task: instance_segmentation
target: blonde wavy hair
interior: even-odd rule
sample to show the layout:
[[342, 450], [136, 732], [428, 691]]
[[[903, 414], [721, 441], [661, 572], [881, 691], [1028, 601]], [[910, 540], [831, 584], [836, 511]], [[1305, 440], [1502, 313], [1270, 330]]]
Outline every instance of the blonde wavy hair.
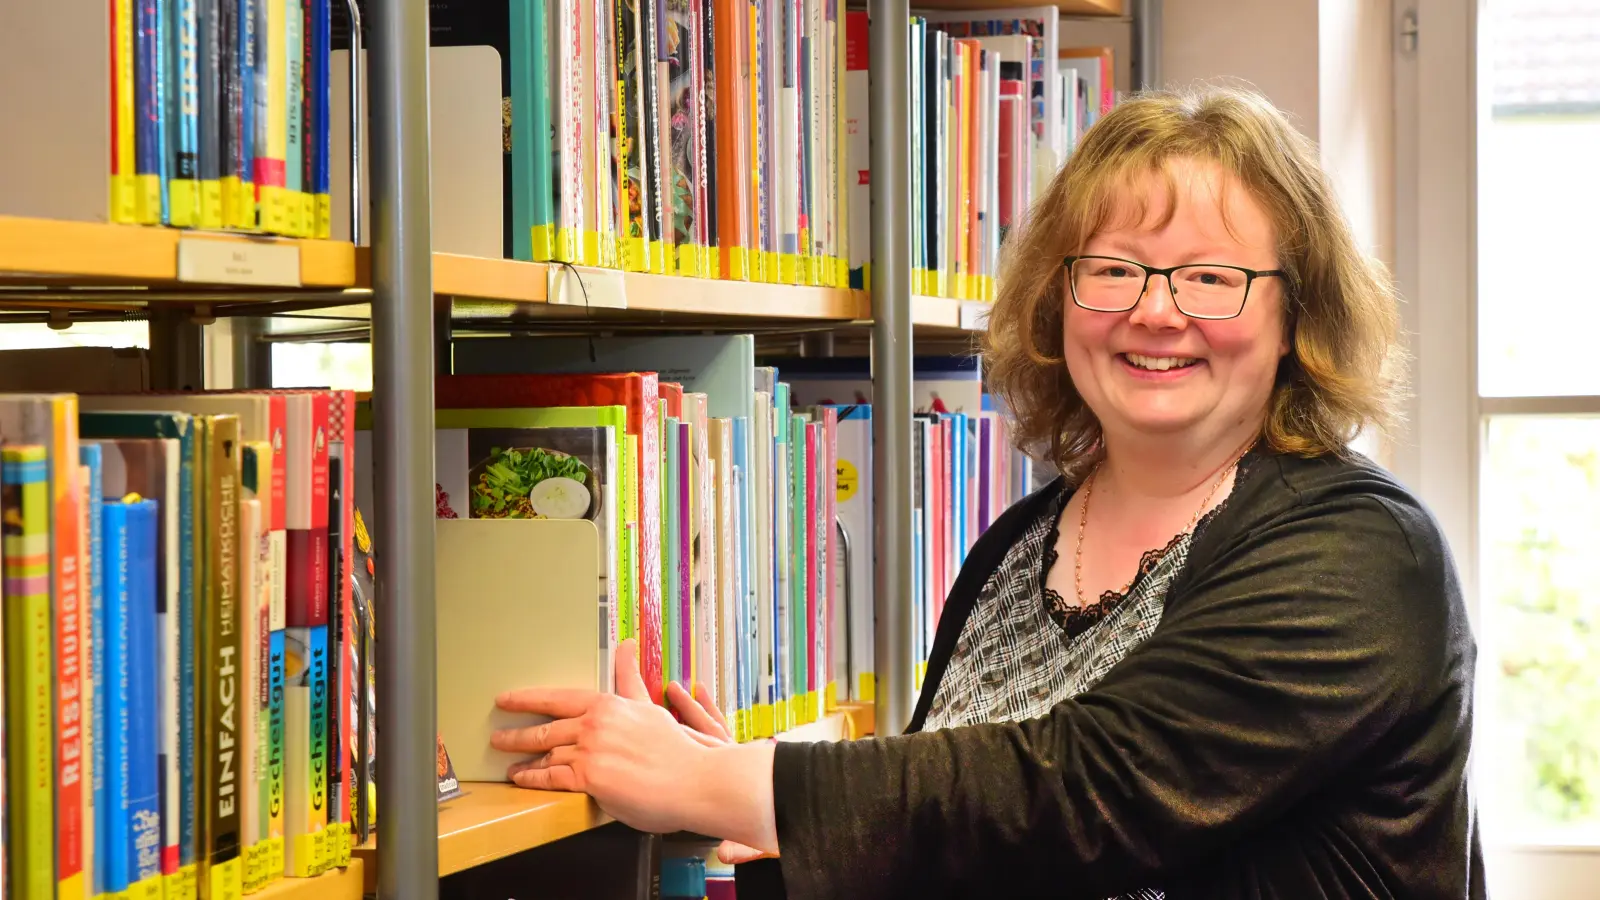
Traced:
[[1262, 434], [1273, 450], [1307, 456], [1345, 453], [1348, 442], [1363, 429], [1385, 433], [1397, 419], [1402, 364], [1397, 296], [1384, 266], [1360, 249], [1341, 210], [1314, 143], [1294, 128], [1285, 115], [1259, 94], [1235, 88], [1207, 87], [1146, 93], [1125, 100], [1092, 127], [1007, 244], [1001, 260], [998, 292], [981, 345], [989, 388], [1003, 398], [1016, 420], [1016, 444], [1051, 461], [1071, 478], [1097, 455], [1102, 427], [1072, 383], [1063, 354], [1064, 257], [1077, 254], [1114, 214], [1116, 194], [1149, 174], [1165, 180], [1169, 201], [1178, 189], [1166, 164], [1179, 159], [1210, 161], [1237, 180], [1263, 208], [1275, 228], [1280, 268], [1286, 269], [1284, 321], [1292, 349], [1280, 363]]

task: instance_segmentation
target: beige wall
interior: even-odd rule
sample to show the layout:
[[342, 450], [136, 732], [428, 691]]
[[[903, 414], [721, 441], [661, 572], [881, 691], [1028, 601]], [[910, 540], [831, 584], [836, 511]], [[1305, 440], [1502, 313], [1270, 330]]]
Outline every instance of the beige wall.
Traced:
[[1389, 264], [1393, 262], [1394, 175], [1393, 82], [1390, 0], [1167, 0], [1163, 3], [1162, 74], [1165, 86], [1181, 86], [1198, 82], [1244, 84], [1260, 91], [1288, 114], [1304, 132], [1317, 139], [1343, 205], [1361, 244]]
[[[1198, 81], [1244, 82], [1258, 90], [1291, 115], [1307, 134], [1319, 133], [1319, 5], [1317, 0], [1164, 0], [1163, 9], [1161, 72], [1166, 86], [1182, 86]], [[1353, 3], [1367, 0], [1344, 0]]]

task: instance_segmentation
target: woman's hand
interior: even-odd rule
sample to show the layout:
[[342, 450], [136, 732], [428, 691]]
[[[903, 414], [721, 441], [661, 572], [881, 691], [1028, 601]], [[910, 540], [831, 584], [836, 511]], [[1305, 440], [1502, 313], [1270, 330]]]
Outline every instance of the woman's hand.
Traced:
[[[685, 726], [692, 728], [699, 735], [715, 739], [721, 743], [733, 744], [734, 740], [725, 717], [716, 704], [703, 683], [697, 684], [694, 697], [678, 683], [674, 682], [668, 685], [666, 695], [669, 702], [679, 712]], [[778, 854], [765, 852], [733, 841], [723, 841], [717, 851], [718, 859], [726, 865], [736, 865], [764, 858], [776, 858]]]
[[505, 693], [495, 701], [501, 709], [549, 716], [554, 720], [540, 725], [496, 732], [490, 741], [496, 749], [539, 756], [511, 768], [509, 777], [522, 788], [588, 792], [607, 814], [638, 830], [659, 833], [687, 830], [712, 836], [735, 838], [752, 847], [776, 847], [771, 780], [772, 751], [770, 745], [734, 745], [720, 716], [696, 703], [679, 687], [677, 706], [687, 721], [681, 726], [666, 709], [652, 704], [639, 671], [635, 642], [623, 641], [616, 651], [615, 695], [580, 689], [530, 688]]

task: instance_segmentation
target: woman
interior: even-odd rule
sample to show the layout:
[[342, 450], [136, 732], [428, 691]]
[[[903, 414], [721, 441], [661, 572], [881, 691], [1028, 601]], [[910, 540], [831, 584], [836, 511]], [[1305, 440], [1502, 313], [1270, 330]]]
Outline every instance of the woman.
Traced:
[[[1117, 107], [1092, 129], [1011, 244], [985, 347], [989, 383], [1006, 398], [1024, 443], [1049, 455], [1064, 476], [1007, 511], [976, 544], [947, 600], [910, 735], [841, 744], [729, 744], [689, 732], [647, 701], [630, 653], [619, 654], [621, 697], [534, 689], [501, 697], [502, 706], [554, 715], [552, 724], [497, 736], [497, 746], [542, 754], [512, 774], [525, 787], [589, 791], [610, 814], [645, 831], [689, 830], [738, 842], [779, 857], [740, 868], [740, 896], [822, 897], [1482, 898], [1485, 892], [1467, 775], [1475, 646], [1442, 532], [1417, 500], [1387, 474], [1344, 448], [1361, 427], [1383, 428], [1392, 406], [1397, 304], [1380, 268], [1357, 250], [1312, 146], [1259, 96], [1218, 91], [1140, 96]], [[688, 723], [715, 735], [718, 727], [678, 688], [671, 695]]]

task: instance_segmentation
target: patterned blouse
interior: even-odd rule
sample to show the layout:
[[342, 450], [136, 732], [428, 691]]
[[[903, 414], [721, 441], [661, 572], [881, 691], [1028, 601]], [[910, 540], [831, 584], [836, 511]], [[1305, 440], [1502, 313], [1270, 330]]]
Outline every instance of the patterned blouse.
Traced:
[[[1137, 577], [1124, 595], [1110, 590], [1085, 608], [1069, 603], [1044, 583], [1056, 560], [1059, 519], [1074, 489], [1065, 483], [1005, 556], [988, 581], [962, 629], [927, 716], [923, 730], [1043, 717], [1057, 704], [1095, 686], [1125, 656], [1153, 633], [1162, 618], [1166, 589], [1185, 564], [1194, 533], [1205, 527], [1223, 505], [1219, 503], [1198, 522], [1195, 531], [1177, 535], [1166, 547], [1144, 554]], [[1141, 890], [1117, 900], [1163, 900], [1161, 891]]]

